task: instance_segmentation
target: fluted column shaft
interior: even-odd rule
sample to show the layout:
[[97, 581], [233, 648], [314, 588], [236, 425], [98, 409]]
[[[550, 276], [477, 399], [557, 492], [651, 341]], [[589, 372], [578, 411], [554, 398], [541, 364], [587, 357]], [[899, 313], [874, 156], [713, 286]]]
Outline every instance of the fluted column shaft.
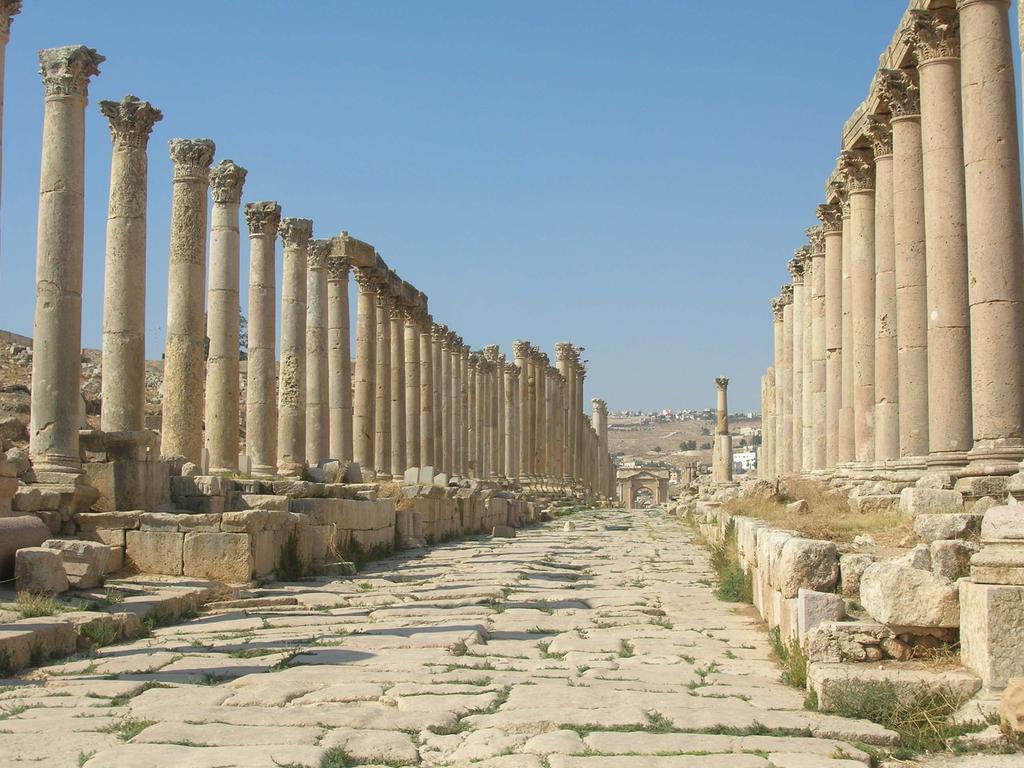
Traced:
[[331, 255], [327, 261], [328, 281], [328, 302], [327, 313], [328, 335], [329, 379], [328, 393], [329, 403], [329, 455], [344, 462], [354, 461], [353, 442], [352, 367], [351, 360], [349, 306], [349, 281], [350, 261], [343, 256]]
[[[137, 431], [144, 429], [145, 389], [145, 318], [146, 218], [148, 175], [147, 143], [154, 123], [163, 118], [160, 111], [131, 95], [119, 102], [105, 101], [100, 103], [101, 112], [109, 119], [113, 143], [104, 271], [103, 339], [101, 394], [101, 429], [106, 432]], [[2, 122], [3, 50], [6, 40], [3, 16], [4, 10], [0, 1], [0, 126]]]
[[377, 340], [376, 297], [376, 279], [371, 270], [357, 266], [355, 273], [358, 288], [357, 299], [356, 354], [354, 381], [353, 426], [353, 446], [354, 460], [364, 469], [375, 468], [376, 376], [376, 346]]
[[306, 323], [307, 273], [309, 242], [312, 232], [312, 220], [286, 217], [281, 223], [280, 229], [283, 245], [280, 360], [278, 374], [278, 473], [285, 476], [301, 475], [305, 465], [306, 449]]
[[246, 171], [229, 160], [223, 160], [210, 174], [213, 204], [210, 240], [210, 264], [207, 306], [207, 335], [209, 344], [206, 367], [205, 438], [211, 472], [234, 472], [238, 470], [239, 435], [240, 315], [239, 287], [240, 281], [240, 249], [239, 208]]
[[274, 201], [262, 201], [246, 204], [245, 212], [250, 238], [248, 321], [248, 346], [246, 404], [246, 451], [250, 461], [252, 475], [267, 477], [276, 475], [277, 444], [276, 347], [276, 243], [282, 208]]
[[375, 440], [374, 466], [379, 477], [388, 477], [391, 472], [392, 445], [391, 438], [391, 385], [392, 381], [391, 370], [392, 363], [391, 350], [392, 346], [391, 331], [391, 305], [390, 288], [386, 282], [377, 287], [377, 319], [376, 342]]
[[332, 247], [330, 240], [314, 240], [309, 243], [308, 250], [306, 283], [307, 291], [306, 314], [306, 359], [305, 460], [308, 465], [315, 466], [323, 459], [329, 457], [330, 417], [329, 399], [330, 375], [328, 355], [328, 283], [327, 260]]
[[405, 404], [406, 455], [405, 463], [407, 468], [421, 466], [420, 413], [421, 365], [419, 355], [419, 337], [417, 312], [407, 309], [404, 318], [405, 383], [406, 387]]
[[428, 314], [422, 320], [419, 332], [420, 382], [419, 402], [420, 434], [420, 457], [422, 466], [436, 467], [433, 421], [434, 414], [433, 367], [433, 359], [430, 329], [432, 324]]

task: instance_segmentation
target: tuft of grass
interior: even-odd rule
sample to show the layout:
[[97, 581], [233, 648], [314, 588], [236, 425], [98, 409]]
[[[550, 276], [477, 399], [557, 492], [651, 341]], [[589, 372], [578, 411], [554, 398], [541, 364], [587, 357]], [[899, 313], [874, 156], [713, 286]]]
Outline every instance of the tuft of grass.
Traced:
[[341, 747], [332, 747], [327, 750], [321, 758], [318, 768], [343, 768], [356, 764]]
[[782, 641], [780, 627], [775, 627], [770, 634], [770, 638], [773, 649], [783, 668], [781, 681], [793, 687], [802, 689], [806, 688], [808, 659], [798, 642], [791, 640], [788, 645]]
[[740, 564], [735, 534], [735, 524], [731, 520], [726, 529], [722, 542], [708, 545], [710, 553], [710, 564], [718, 578], [718, 584], [715, 590], [716, 597], [722, 601], [752, 603], [753, 599], [752, 575], [744, 571]]
[[93, 647], [103, 647], [114, 643], [119, 637], [120, 632], [117, 625], [111, 621], [98, 621], [83, 626], [81, 630], [81, 634], [90, 640]]
[[278, 578], [284, 581], [294, 581], [302, 578], [306, 573], [306, 566], [302, 560], [299, 551], [298, 537], [293, 530], [281, 547], [278, 560], [277, 573]]
[[14, 673], [14, 664], [12, 655], [8, 648], [0, 649], [0, 678], [6, 678], [11, 677]]
[[51, 596], [22, 590], [17, 593], [15, 602], [17, 611], [22, 618], [31, 618], [51, 616], [61, 613], [63, 609], [60, 603]]
[[98, 732], [115, 734], [123, 741], [129, 741], [151, 725], [155, 724], [155, 721], [137, 719], [128, 717], [123, 719], [117, 723], [98, 729]]
[[95, 750], [88, 752], [79, 752], [77, 759], [77, 764], [80, 768], [83, 766], [96, 754]]
[[620, 643], [620, 647], [617, 655], [621, 658], [629, 658], [634, 656], [634, 646], [629, 641], [623, 640]]

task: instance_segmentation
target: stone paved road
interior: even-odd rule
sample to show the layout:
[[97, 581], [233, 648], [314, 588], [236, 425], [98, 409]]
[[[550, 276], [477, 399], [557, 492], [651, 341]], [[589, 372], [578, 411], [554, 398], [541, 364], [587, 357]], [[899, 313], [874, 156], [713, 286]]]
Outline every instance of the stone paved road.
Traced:
[[378, 562], [354, 580], [277, 585], [261, 591], [277, 604], [243, 609], [224, 607], [136, 642], [104, 649], [92, 657], [38, 669], [30, 684], [0, 693], [0, 764], [134, 768], [146, 766], [246, 767], [359, 765], [488, 766], [507, 768], [751, 767], [803, 768], [865, 765], [868, 757], [850, 741], [884, 743], [893, 735], [876, 725], [805, 711], [802, 693], [781, 684], [766, 637], [751, 613], [713, 599], [705, 555], [680, 522], [654, 513], [631, 517], [618, 510], [577, 514], [574, 533], [564, 531], [560, 522], [521, 533], [517, 539], [475, 539], [441, 546], [416, 556]]

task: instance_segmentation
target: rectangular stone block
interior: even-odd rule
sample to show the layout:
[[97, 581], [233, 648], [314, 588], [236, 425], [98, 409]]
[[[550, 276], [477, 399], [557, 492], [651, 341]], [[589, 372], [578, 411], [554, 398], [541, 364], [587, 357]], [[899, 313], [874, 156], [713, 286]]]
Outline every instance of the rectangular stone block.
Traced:
[[845, 613], [845, 602], [842, 597], [833, 593], [819, 592], [802, 588], [798, 592], [798, 624], [799, 640], [801, 647], [806, 647], [806, 637], [809, 632], [823, 622], [841, 620]]
[[127, 531], [125, 555], [128, 566], [141, 573], [173, 575], [183, 575], [183, 564], [182, 553], [184, 534], [176, 531], [162, 530]]
[[234, 583], [247, 582], [253, 577], [254, 559], [251, 547], [251, 539], [248, 534], [236, 533], [226, 533], [194, 532], [184, 535], [183, 556], [183, 575]]
[[964, 512], [964, 501], [961, 493], [955, 490], [909, 487], [901, 490], [899, 504], [901, 514], [907, 518], [914, 518], [922, 514], [943, 514]]
[[1024, 586], [978, 584], [964, 578], [959, 585], [961, 662], [981, 677], [983, 685], [987, 688], [1003, 689], [1011, 678], [1024, 676], [1024, 655], [1021, 651], [1021, 639], [1024, 635]]
[[104, 573], [109, 575], [118, 572], [124, 568], [125, 560], [125, 546], [110, 546], [108, 552], [108, 556], [105, 568]]

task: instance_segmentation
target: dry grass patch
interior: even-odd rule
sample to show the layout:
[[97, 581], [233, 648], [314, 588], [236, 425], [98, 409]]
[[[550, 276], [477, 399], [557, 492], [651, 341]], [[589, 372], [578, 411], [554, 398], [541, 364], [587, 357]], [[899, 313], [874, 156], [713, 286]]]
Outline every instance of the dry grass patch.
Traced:
[[[730, 500], [724, 505], [731, 514], [754, 517], [780, 528], [797, 531], [811, 538], [850, 544], [857, 535], [868, 534], [881, 546], [897, 546], [901, 540], [912, 533], [912, 524], [897, 514], [881, 513], [859, 513], [851, 510], [845, 495], [831, 490], [813, 481], [788, 480], [785, 484], [784, 494], [778, 502], [755, 498], [739, 498]], [[801, 499], [807, 501], [808, 511], [801, 513], [792, 511], [786, 506]]]

